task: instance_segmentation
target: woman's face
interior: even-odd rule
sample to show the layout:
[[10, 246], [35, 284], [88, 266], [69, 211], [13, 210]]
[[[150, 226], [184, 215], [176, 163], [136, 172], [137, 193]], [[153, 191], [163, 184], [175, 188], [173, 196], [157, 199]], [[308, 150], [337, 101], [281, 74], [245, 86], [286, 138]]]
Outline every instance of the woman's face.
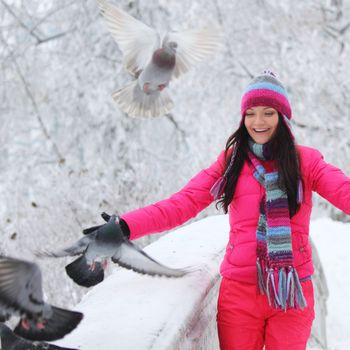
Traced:
[[276, 131], [279, 119], [278, 112], [274, 108], [263, 106], [256, 106], [258, 107], [253, 107], [247, 110], [245, 116], [244, 120], [244, 124], [249, 134], [254, 141], [259, 144], [264, 144], [268, 142], [272, 137]]

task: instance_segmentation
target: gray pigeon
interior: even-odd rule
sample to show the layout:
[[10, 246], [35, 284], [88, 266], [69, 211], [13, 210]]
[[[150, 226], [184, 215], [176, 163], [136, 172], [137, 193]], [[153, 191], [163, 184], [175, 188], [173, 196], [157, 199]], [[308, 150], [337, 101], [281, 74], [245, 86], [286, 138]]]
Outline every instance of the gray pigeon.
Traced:
[[[4, 322], [8, 320], [9, 319], [11, 315], [6, 311], [5, 311], [4, 307], [1, 306], [1, 303], [0, 306], [0, 322]], [[0, 349], [1, 350], [1, 346]]]
[[200, 30], [189, 30], [182, 32], [168, 32], [161, 36], [156, 30], [137, 20], [119, 8], [103, 0], [97, 0], [102, 14], [106, 20], [109, 29], [123, 54], [124, 66], [135, 79], [125, 87], [113, 93], [112, 97], [120, 108], [131, 117], [154, 117], [161, 116], [169, 112], [173, 107], [173, 102], [167, 93], [166, 88], [171, 80], [187, 72], [194, 65], [201, 61], [216, 49], [222, 40], [222, 34], [218, 29], [208, 28]]
[[53, 341], [61, 338], [73, 330], [80, 322], [83, 316], [83, 313], [58, 308], [46, 303], [43, 299], [42, 282], [41, 272], [38, 266], [34, 263], [7, 257], [0, 256], [0, 306], [2, 314], [15, 315], [20, 315], [20, 320], [13, 332], [26, 339], [42, 341]]
[[37, 252], [37, 256], [57, 257], [74, 256], [81, 256], [66, 267], [67, 274], [79, 285], [89, 287], [97, 284], [103, 280], [104, 276], [104, 268], [109, 258], [115, 263], [123, 267], [142, 274], [163, 276], [170, 277], [182, 277], [190, 271], [182, 269], [177, 269], [169, 268], [159, 263], [130, 241], [124, 236], [116, 215], [112, 215], [106, 224], [99, 226], [94, 231], [90, 230], [85, 236], [72, 245], [64, 249], [52, 252], [43, 251]]
[[33, 342], [22, 338], [13, 333], [13, 331], [3, 323], [0, 323], [0, 349], [3, 350], [60, 350], [58, 349], [67, 350], [78, 350], [71, 348], [65, 348], [44, 342], [36, 342], [38, 341]]

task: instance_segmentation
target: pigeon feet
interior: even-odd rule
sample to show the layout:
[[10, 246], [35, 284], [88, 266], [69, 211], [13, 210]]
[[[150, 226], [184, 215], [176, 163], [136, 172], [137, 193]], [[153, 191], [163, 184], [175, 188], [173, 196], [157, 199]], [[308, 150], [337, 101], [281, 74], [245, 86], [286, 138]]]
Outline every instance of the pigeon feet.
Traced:
[[30, 328], [30, 324], [28, 320], [26, 319], [22, 319], [21, 321], [21, 325], [25, 330], [29, 330]]
[[94, 261], [93, 260], [92, 264], [91, 264], [89, 269], [92, 271], [95, 271], [96, 267], [96, 262]]
[[108, 260], [106, 259], [102, 261], [102, 266], [103, 270], [106, 270], [108, 264]]
[[43, 321], [38, 321], [36, 324], [36, 328], [39, 330], [41, 330], [45, 328], [45, 325]]
[[149, 94], [150, 92], [150, 85], [149, 83], [145, 83], [143, 86], [143, 91], [145, 94]]

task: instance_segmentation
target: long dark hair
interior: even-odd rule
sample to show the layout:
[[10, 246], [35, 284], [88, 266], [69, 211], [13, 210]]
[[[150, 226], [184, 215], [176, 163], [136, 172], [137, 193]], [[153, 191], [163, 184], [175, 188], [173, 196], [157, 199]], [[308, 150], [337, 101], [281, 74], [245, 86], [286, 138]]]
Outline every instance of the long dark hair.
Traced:
[[[294, 140], [283, 120], [283, 116], [279, 112], [279, 120], [275, 134], [269, 142], [269, 147], [272, 157], [276, 162], [277, 168], [279, 175], [279, 187], [286, 191], [288, 198], [290, 217], [294, 216], [299, 209], [300, 205], [297, 200], [298, 196], [298, 186], [301, 179], [301, 175], [299, 159]], [[223, 195], [217, 203], [217, 207], [219, 204], [227, 214], [228, 208], [233, 198], [238, 179], [244, 163], [247, 158], [249, 135], [243, 121], [240, 126], [227, 140], [225, 150], [226, 168], [230, 162], [229, 153], [230, 149], [236, 149], [236, 154], [233, 165], [227, 175], [227, 183]]]

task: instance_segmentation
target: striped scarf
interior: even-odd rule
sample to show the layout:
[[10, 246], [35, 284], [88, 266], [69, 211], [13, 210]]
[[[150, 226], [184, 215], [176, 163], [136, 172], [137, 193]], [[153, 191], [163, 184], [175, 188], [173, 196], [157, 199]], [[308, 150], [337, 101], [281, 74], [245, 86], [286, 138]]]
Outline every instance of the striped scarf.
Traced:
[[[269, 303], [272, 307], [286, 310], [288, 308], [304, 308], [306, 304], [299, 278], [294, 265], [292, 248], [291, 229], [288, 201], [287, 193], [279, 187], [278, 181], [279, 175], [277, 171], [267, 172], [260, 161], [269, 159], [268, 144], [262, 145], [255, 143], [250, 138], [249, 142], [248, 163], [252, 170], [254, 177], [262, 186], [266, 191], [260, 203], [260, 213], [256, 232], [257, 246], [257, 260], [256, 260], [258, 288], [259, 292], [267, 295]], [[222, 177], [218, 179], [211, 190], [214, 199], [218, 199], [223, 193], [226, 183], [227, 175], [234, 162], [235, 152], [233, 152], [229, 165]], [[299, 181], [298, 202], [301, 203], [302, 199], [302, 185]]]
[[[267, 294], [270, 305], [276, 308], [286, 309], [290, 307], [297, 308], [304, 308], [306, 303], [296, 269], [294, 268], [294, 264], [292, 248], [291, 228], [287, 192], [282, 188], [280, 188], [278, 183], [279, 175], [277, 171], [267, 172], [259, 160], [266, 160], [266, 149], [268, 144], [264, 145], [256, 144], [250, 139], [249, 143], [250, 149], [248, 153], [249, 164], [255, 178], [265, 189], [265, 193], [260, 203], [260, 212], [256, 234], [257, 244], [257, 258], [256, 262], [257, 270], [257, 276], [260, 294]], [[299, 183], [298, 202], [300, 203], [302, 198], [301, 183]]]

